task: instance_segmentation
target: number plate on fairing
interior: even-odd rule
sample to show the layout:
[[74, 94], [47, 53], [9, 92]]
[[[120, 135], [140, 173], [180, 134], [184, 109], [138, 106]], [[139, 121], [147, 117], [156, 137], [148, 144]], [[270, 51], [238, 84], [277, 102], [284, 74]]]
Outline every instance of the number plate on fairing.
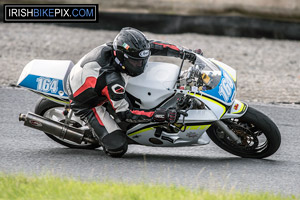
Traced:
[[29, 74], [19, 85], [36, 91], [38, 92], [50, 94], [55, 96], [64, 97], [68, 97], [66, 93], [63, 88], [63, 81], [61, 80], [48, 77], [38, 76]]
[[232, 79], [228, 74], [226, 71], [221, 68], [220, 68], [222, 72], [222, 76], [218, 86], [211, 90], [201, 91], [206, 94], [207, 94], [211, 97], [218, 100], [219, 101], [226, 105], [231, 105], [235, 97], [236, 89], [236, 87], [233, 80]]
[[62, 60], [33, 60], [25, 66], [20, 77], [18, 81], [18, 85], [24, 87], [28, 88], [35, 91], [49, 95], [54, 96], [61, 98], [69, 98], [64, 88], [64, 81], [66, 81], [68, 75], [73, 66], [72, 61]]

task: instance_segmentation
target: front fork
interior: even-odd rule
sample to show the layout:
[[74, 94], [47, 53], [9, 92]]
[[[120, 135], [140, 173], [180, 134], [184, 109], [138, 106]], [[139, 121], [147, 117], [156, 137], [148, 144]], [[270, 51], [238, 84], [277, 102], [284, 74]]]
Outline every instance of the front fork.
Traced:
[[238, 144], [241, 144], [241, 139], [230, 129], [229, 128], [223, 121], [219, 120], [215, 122], [214, 121], [214, 125], [218, 126], [229, 138]]
[[[247, 104], [236, 99], [235, 100], [230, 109], [223, 115], [221, 119], [239, 118], [245, 114], [248, 108], [248, 106]], [[220, 128], [229, 138], [238, 144], [241, 144], [241, 139], [226, 125], [223, 121], [219, 120], [213, 123]]]

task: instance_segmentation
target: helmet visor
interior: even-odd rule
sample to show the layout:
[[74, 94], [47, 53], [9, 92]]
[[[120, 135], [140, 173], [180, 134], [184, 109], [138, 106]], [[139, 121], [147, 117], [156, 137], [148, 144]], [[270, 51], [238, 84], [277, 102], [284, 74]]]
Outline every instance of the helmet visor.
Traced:
[[135, 59], [129, 58], [127, 59], [130, 64], [131, 65], [135, 67], [142, 67], [143, 65], [144, 59]]
[[137, 58], [130, 56], [126, 55], [125, 57], [124, 55], [124, 65], [126, 68], [128, 72], [128, 75], [133, 76], [137, 76], [143, 73], [144, 71], [145, 65], [147, 64], [149, 57], [149, 56], [142, 58]]

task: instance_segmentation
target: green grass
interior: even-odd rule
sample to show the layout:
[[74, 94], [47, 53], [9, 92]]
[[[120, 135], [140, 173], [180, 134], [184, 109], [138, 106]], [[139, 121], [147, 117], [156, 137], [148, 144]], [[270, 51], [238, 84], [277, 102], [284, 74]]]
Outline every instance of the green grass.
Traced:
[[139, 199], [152, 200], [170, 200], [177, 199], [192, 200], [194, 199], [205, 200], [258, 200], [262, 199], [267, 200], [292, 199], [298, 199], [294, 196], [284, 196], [267, 193], [253, 193], [227, 192], [223, 191], [215, 192], [210, 192], [202, 189], [196, 190], [191, 190], [181, 187], [159, 185], [139, 184], [131, 184], [111, 182], [84, 182], [76, 180], [64, 178], [59, 178], [51, 176], [35, 177], [28, 177], [20, 175], [10, 175], [0, 174], [0, 200], [16, 199], [25, 200], [40, 200], [54, 200], [58, 199], [63, 200], [74, 199], [83, 200], [95, 200], [99, 199], [118, 200], [135, 200]]

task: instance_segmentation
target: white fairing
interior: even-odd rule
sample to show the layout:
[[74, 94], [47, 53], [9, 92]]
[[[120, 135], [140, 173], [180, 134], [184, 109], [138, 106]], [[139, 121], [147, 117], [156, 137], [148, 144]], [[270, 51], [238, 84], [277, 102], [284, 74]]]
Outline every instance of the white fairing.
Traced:
[[34, 59], [25, 66], [20, 76], [17, 84], [21, 83], [29, 74], [39, 76], [54, 78], [56, 79], [63, 80], [68, 70], [74, 66], [73, 62], [68, 60], [44, 60]]
[[[202, 123], [208, 122], [212, 122], [218, 120], [218, 119], [214, 113], [210, 110], [190, 110], [187, 112], [188, 116], [186, 117], [185, 118], [185, 122], [192, 123], [196, 123], [200, 121]], [[178, 122], [182, 122], [183, 121], [183, 117], [182, 114], [178, 120]]]
[[27, 88], [34, 91], [48, 95], [57, 97], [61, 99], [68, 99], [68, 96], [65, 90], [64, 84], [68, 75], [70, 71], [74, 65], [72, 61], [66, 60], [39, 60], [35, 59], [28, 63], [24, 68], [19, 78], [17, 85]]
[[155, 107], [167, 98], [174, 94], [174, 88], [177, 78], [179, 70], [179, 66], [173, 64], [158, 62], [148, 62], [144, 73], [139, 76], [131, 78], [129, 80], [126, 90], [128, 92], [132, 95], [141, 100], [141, 105], [140, 105], [142, 109], [150, 109]]

